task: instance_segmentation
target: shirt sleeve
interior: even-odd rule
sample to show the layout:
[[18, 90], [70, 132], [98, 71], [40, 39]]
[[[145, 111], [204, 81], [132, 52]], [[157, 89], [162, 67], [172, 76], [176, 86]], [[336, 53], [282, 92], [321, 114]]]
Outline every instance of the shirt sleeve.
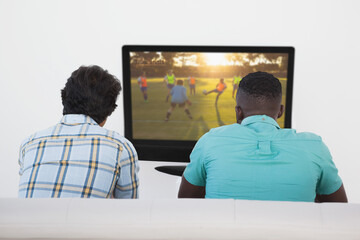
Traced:
[[204, 162], [204, 155], [203, 153], [206, 140], [206, 135], [204, 135], [196, 144], [190, 156], [190, 162], [187, 166], [183, 174], [186, 180], [193, 185], [198, 186], [205, 186], [206, 184], [206, 172]]
[[124, 143], [123, 150], [121, 154], [120, 165], [120, 169], [119, 174], [114, 193], [114, 198], [129, 198], [134, 199], [138, 198], [138, 191], [139, 181], [138, 176], [139, 168], [138, 157], [135, 149], [131, 143], [127, 141]]
[[342, 181], [338, 174], [338, 171], [333, 161], [332, 162], [332, 157], [326, 145], [322, 142], [320, 148], [321, 152], [321, 156], [322, 156], [320, 164], [321, 168], [321, 173], [320, 177], [318, 181], [316, 193], [320, 195], [327, 195], [331, 194], [335, 192], [341, 187], [342, 183]]
[[19, 175], [21, 176], [23, 174], [24, 168], [23, 151], [22, 150], [23, 146], [21, 144], [19, 151], [19, 156], [18, 160], [19, 168]]
[[24, 153], [25, 149], [24, 148], [27, 143], [32, 139], [34, 138], [35, 134], [32, 134], [34, 135], [28, 137], [24, 140], [22, 142], [20, 146], [19, 153], [18, 163], [19, 165], [19, 175], [21, 176], [23, 174], [24, 170]]

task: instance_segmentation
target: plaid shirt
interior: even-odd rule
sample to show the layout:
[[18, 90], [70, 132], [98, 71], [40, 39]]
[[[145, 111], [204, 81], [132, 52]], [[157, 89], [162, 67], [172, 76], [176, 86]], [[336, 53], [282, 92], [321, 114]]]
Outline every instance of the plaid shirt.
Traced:
[[107, 130], [99, 126], [94, 120], [87, 116], [83, 115], [69, 114], [71, 115], [64, 115], [60, 123], [52, 127], [34, 134], [25, 140], [21, 146], [19, 159], [20, 173], [19, 197], [23, 198], [50, 197], [56, 198], [63, 197], [79, 197], [88, 198], [92, 197], [103, 198], [109, 198], [113, 196], [116, 198], [138, 198], [138, 174], [139, 168], [136, 151], [131, 143], [126, 139], [115, 132]]

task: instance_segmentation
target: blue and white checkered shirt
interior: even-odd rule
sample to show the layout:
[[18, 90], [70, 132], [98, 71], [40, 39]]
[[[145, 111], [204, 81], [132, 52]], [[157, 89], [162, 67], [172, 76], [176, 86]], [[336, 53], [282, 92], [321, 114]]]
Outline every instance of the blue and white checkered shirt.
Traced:
[[19, 198], [51, 197], [55, 198], [62, 197], [79, 197], [88, 198], [92, 197], [103, 198], [138, 198], [138, 176], [139, 166], [136, 151], [131, 143], [126, 139], [115, 132], [101, 127], [92, 119], [84, 115], [71, 114], [64, 115], [60, 123], [45, 130], [35, 133], [24, 141], [21, 146], [19, 159], [20, 171]]

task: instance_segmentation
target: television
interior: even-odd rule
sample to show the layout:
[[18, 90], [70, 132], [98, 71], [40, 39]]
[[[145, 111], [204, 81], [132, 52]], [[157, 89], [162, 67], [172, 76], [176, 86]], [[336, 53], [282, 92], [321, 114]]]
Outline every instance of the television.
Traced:
[[[189, 156], [197, 140], [212, 128], [218, 127], [223, 125], [236, 123], [235, 108], [236, 104], [235, 100], [238, 82], [246, 75], [251, 72], [262, 71], [269, 72], [279, 79], [282, 85], [283, 95], [282, 103], [285, 107], [285, 113], [278, 121], [281, 128], [291, 128], [291, 119], [294, 65], [294, 47], [271, 47], [263, 46], [259, 47], [241, 46], [180, 46], [138, 45], [125, 45], [122, 50], [124, 111], [125, 137], [133, 143], [137, 151], [140, 160], [175, 162], [189, 162]], [[189, 102], [178, 102], [174, 104], [171, 99], [175, 97], [173, 90], [177, 83], [184, 87]], [[223, 89], [217, 89], [221, 81]]]

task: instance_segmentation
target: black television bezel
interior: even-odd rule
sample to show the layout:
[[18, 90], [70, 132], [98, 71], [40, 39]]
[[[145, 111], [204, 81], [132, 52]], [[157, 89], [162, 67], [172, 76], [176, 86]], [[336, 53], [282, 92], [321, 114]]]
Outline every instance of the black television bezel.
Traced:
[[259, 53], [288, 53], [288, 59], [287, 85], [286, 94], [286, 99], [284, 124], [284, 128], [291, 128], [292, 112], [293, 85], [294, 65], [294, 57], [295, 51], [294, 47], [288, 46], [284, 47], [280, 46], [202, 46], [158, 45], [124, 45], [122, 48], [123, 84], [124, 116], [124, 127], [125, 137], [132, 142], [138, 154], [140, 160], [174, 162], [190, 162], [189, 156], [196, 142], [196, 141], [159, 140], [139, 139], [133, 139], [132, 128], [133, 130], [132, 121], [131, 88], [130, 57], [130, 52], [142, 51], [171, 52], [209, 52], [234, 53], [238, 52]]

